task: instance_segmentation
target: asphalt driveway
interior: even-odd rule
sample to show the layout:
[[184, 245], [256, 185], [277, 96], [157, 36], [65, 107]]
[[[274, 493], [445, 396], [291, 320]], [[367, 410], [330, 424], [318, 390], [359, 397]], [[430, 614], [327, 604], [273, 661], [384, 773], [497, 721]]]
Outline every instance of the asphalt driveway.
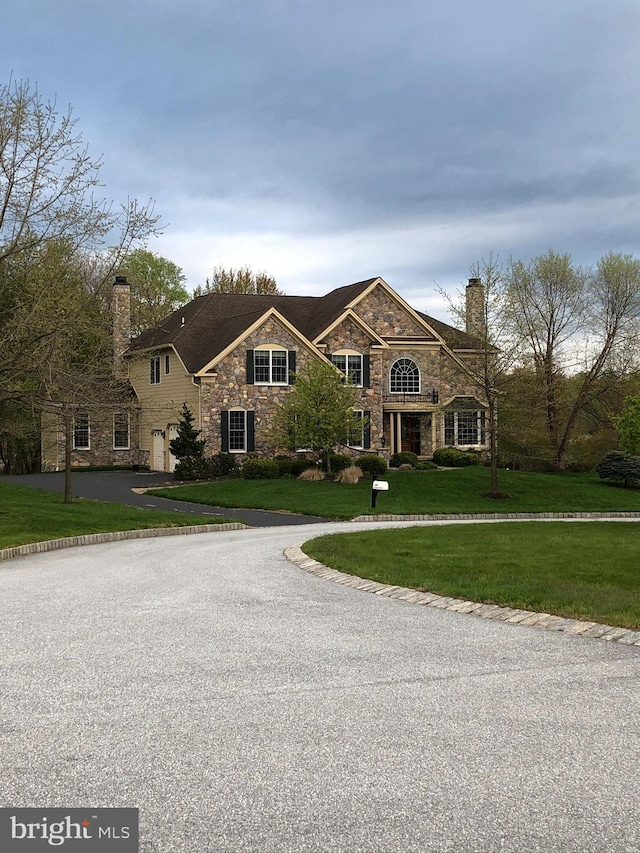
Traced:
[[0, 802], [12, 806], [138, 806], [141, 819], [141, 852], [150, 853], [232, 851], [640, 851], [640, 789], [637, 784], [640, 732], [637, 720], [639, 649], [447, 612], [352, 590], [309, 575], [284, 560], [283, 548], [319, 533], [345, 530], [338, 524], [127, 541], [32, 556], [5, 563], [0, 570], [0, 755]]
[[[243, 522], [254, 527], [308, 524], [323, 522], [327, 519], [282, 512], [274, 512], [251, 509], [235, 509], [177, 501], [136, 493], [132, 489], [159, 487], [173, 484], [171, 479], [159, 472], [106, 472], [74, 471], [72, 475], [72, 488], [74, 496], [119, 503], [140, 508], [196, 514], [212, 514]], [[52, 472], [18, 476], [5, 477], [6, 482], [64, 493], [64, 472]]]

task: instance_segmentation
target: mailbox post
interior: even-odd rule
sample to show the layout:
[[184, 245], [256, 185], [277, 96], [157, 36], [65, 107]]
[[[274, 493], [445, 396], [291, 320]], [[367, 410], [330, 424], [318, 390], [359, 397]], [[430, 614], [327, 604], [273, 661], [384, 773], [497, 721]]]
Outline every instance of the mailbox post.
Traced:
[[389, 484], [387, 481], [373, 480], [372, 485], [372, 489], [371, 504], [372, 508], [376, 507], [377, 494], [381, 491], [389, 491]]

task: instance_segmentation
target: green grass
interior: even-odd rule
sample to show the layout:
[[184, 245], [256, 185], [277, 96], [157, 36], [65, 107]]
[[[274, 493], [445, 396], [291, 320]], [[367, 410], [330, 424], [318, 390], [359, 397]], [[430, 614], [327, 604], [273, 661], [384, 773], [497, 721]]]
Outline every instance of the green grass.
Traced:
[[605, 522], [510, 522], [503, 524], [450, 525], [425, 528], [410, 528], [324, 536], [305, 543], [304, 552], [321, 563], [344, 572], [384, 583], [423, 590], [447, 596], [542, 612], [636, 629], [640, 627], [640, 523]]
[[500, 490], [509, 494], [509, 499], [494, 500], [485, 496], [490, 487], [488, 469], [476, 467], [452, 470], [389, 472], [387, 476], [391, 490], [379, 495], [375, 512], [370, 507], [371, 483], [363, 481], [356, 486], [327, 482], [308, 482], [296, 480], [223, 480], [205, 484], [153, 490], [150, 494], [217, 506], [289, 511], [331, 518], [348, 518], [367, 513], [421, 514], [425, 513], [532, 512], [607, 511], [640, 511], [640, 489], [624, 489], [607, 484], [594, 474], [548, 474], [508, 471], [500, 471]]
[[28, 487], [0, 482], [0, 549], [40, 541], [94, 533], [158, 527], [170, 527], [222, 523], [229, 520], [224, 518], [181, 513], [152, 511], [105, 502], [77, 499], [70, 505], [64, 505], [62, 495]]

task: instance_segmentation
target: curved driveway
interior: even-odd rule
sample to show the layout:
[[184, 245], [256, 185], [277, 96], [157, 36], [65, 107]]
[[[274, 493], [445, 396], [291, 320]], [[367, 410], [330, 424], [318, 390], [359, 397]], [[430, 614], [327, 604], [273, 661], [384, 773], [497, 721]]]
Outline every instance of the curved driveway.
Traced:
[[4, 806], [139, 806], [142, 851], [193, 853], [225, 851], [640, 851], [638, 649], [471, 617], [359, 592], [315, 578], [285, 561], [283, 548], [325, 531], [344, 531], [344, 525], [325, 524], [110, 543], [18, 559], [0, 567], [0, 756], [0, 803]]

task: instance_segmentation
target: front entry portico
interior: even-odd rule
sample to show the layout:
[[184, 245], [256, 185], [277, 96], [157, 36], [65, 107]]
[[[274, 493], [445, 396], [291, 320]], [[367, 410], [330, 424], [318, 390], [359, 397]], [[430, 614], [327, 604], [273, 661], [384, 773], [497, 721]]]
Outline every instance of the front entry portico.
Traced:
[[409, 450], [419, 456], [431, 455], [432, 449], [432, 417], [430, 413], [396, 411], [388, 413], [389, 419], [389, 443], [391, 454]]

